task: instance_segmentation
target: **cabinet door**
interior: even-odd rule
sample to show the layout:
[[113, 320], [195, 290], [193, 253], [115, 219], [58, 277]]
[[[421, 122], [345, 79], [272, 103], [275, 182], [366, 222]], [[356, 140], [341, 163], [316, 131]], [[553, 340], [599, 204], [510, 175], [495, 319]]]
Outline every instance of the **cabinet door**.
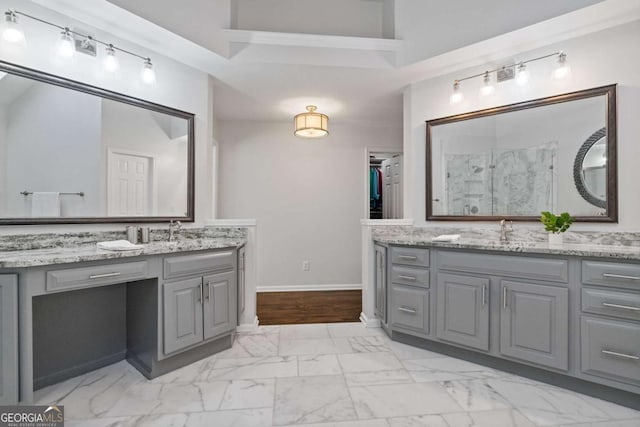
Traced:
[[386, 254], [386, 248], [382, 246], [374, 245], [375, 261], [375, 311], [378, 318], [385, 324], [387, 324], [387, 310], [386, 306], [387, 294], [387, 288], [386, 281], [387, 283]]
[[401, 285], [391, 284], [391, 293], [390, 318], [392, 329], [396, 330], [399, 329], [405, 333], [415, 332], [425, 335], [429, 333], [429, 292], [427, 289]]
[[241, 321], [241, 317], [244, 312], [245, 308], [245, 247], [239, 249], [238, 254], [238, 281], [237, 285], [238, 289], [238, 309], [237, 324], [240, 325]]
[[0, 369], [0, 405], [16, 404], [18, 400], [18, 322], [17, 275], [0, 275]]
[[502, 302], [500, 318], [501, 333], [500, 342], [500, 352], [508, 356], [541, 365], [564, 370], [568, 369], [568, 289], [565, 288], [502, 280], [501, 284]]
[[436, 336], [440, 339], [487, 351], [489, 347], [489, 279], [482, 277], [477, 277], [438, 273], [437, 278], [437, 309]]
[[163, 284], [164, 326], [164, 353], [168, 354], [196, 344], [203, 340], [202, 294], [202, 278], [197, 278]]
[[204, 331], [204, 340], [209, 339], [234, 330], [237, 321], [236, 282], [236, 271], [229, 271], [231, 272], [220, 273], [204, 277], [204, 303], [203, 307]]

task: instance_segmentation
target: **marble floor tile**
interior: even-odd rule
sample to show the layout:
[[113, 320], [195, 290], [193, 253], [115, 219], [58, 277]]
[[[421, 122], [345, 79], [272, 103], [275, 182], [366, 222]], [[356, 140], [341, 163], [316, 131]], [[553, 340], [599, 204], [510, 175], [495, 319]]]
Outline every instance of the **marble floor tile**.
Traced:
[[376, 336], [386, 338], [388, 338], [381, 328], [367, 328], [360, 322], [355, 322], [353, 323], [338, 323], [328, 324], [328, 331], [331, 337], [336, 338], [362, 336]]
[[389, 341], [388, 345], [393, 353], [401, 360], [419, 359], [434, 358], [442, 358], [444, 355], [416, 347], [393, 341]]
[[303, 339], [330, 338], [329, 332], [327, 324], [303, 324], [299, 325], [283, 325], [279, 326], [280, 332], [280, 339], [284, 340]]
[[348, 341], [355, 352], [359, 352], [363, 353], [368, 352], [387, 352], [391, 351], [391, 350], [388, 344], [388, 340], [382, 337], [378, 336], [364, 336], [360, 337], [349, 337]]
[[488, 410], [510, 408], [509, 403], [484, 380], [473, 380], [469, 381], [447, 381], [440, 383], [453, 399], [466, 411], [484, 411]]
[[229, 385], [230, 381], [211, 381], [209, 382], [199, 382], [194, 384], [199, 388], [204, 411], [214, 411], [220, 409], [221, 402]]
[[284, 357], [245, 358], [237, 359], [220, 359], [215, 362], [209, 376], [209, 381], [223, 380], [228, 379], [255, 379], [298, 376], [297, 357], [287, 356]]
[[374, 419], [370, 420], [346, 421], [335, 422], [321, 423], [305, 424], [287, 425], [287, 427], [389, 427], [389, 424], [386, 419]]
[[317, 339], [281, 339], [279, 346], [279, 354], [282, 356], [320, 354], [329, 354], [352, 353], [353, 349], [349, 343], [347, 338], [319, 338]]
[[250, 334], [236, 335], [232, 348], [231, 348], [217, 354], [217, 358], [235, 358], [258, 357], [277, 356], [278, 352], [279, 334], [267, 333], [257, 334]]
[[196, 412], [204, 410], [200, 389], [196, 384], [173, 383], [167, 384], [144, 383], [142, 384], [136, 384], [130, 387], [124, 392], [122, 396], [105, 415], [110, 416], [165, 414]]
[[153, 379], [151, 382], [164, 384], [173, 383], [190, 383], [207, 380], [210, 371], [218, 355], [215, 355], [170, 372]]
[[556, 427], [636, 427], [640, 426], [640, 417], [635, 419], [627, 420], [620, 420], [600, 422], [590, 423], [568, 424], [562, 425]]
[[396, 370], [384, 370], [369, 372], [353, 372], [344, 374], [346, 380], [349, 387], [357, 387], [388, 384], [409, 383], [413, 382], [412, 378], [406, 370], [402, 369]]
[[205, 412], [193, 413], [189, 414], [185, 427], [272, 427], [272, 409], [261, 408], [263, 409], [252, 409], [225, 411]]
[[275, 379], [262, 379], [258, 380], [234, 380], [229, 382], [220, 406], [221, 410], [243, 409], [266, 408], [272, 408], [274, 401]]
[[388, 420], [390, 427], [453, 427], [453, 425], [449, 425], [442, 416], [438, 415], [417, 415], [415, 416], [403, 417], [399, 417], [391, 418]]
[[395, 370], [404, 369], [401, 363], [391, 352], [381, 352], [379, 353], [364, 353], [342, 354], [338, 355], [338, 359], [344, 373], [363, 372], [367, 372], [385, 370]]
[[610, 419], [609, 415], [592, 404], [582, 395], [551, 386], [534, 384], [528, 381], [522, 381], [512, 378], [487, 379], [488, 384], [514, 407], [535, 424], [541, 426], [549, 426], [563, 424], [605, 421]]
[[298, 367], [300, 376], [338, 375], [340, 375], [342, 372], [337, 356], [334, 354], [329, 354], [325, 355], [304, 355], [298, 356]]
[[352, 398], [359, 418], [363, 419], [372, 418], [381, 418], [417, 415], [440, 414], [451, 412], [462, 412], [461, 408], [440, 385], [431, 383], [412, 384], [399, 384], [363, 387], [354, 387], [350, 388]]
[[402, 360], [404, 366], [410, 373], [415, 382], [432, 382], [459, 381], [477, 379], [497, 378], [508, 374], [503, 373], [493, 369], [472, 363], [448, 357], [433, 357], [433, 358], [409, 360]]
[[495, 410], [475, 412], [463, 413], [443, 414], [442, 417], [450, 427], [535, 427], [537, 426], [516, 410], [510, 409], [503, 409], [501, 410]]
[[318, 376], [314, 377], [280, 378], [276, 380], [276, 392], [274, 408], [274, 425], [303, 424], [340, 421], [355, 420], [357, 416], [343, 376]]

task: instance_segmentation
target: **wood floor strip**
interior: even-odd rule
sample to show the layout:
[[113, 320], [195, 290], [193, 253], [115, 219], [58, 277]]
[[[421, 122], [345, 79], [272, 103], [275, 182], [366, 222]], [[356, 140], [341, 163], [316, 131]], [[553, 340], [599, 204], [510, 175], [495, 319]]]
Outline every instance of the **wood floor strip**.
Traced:
[[357, 322], [360, 318], [362, 297], [361, 290], [347, 290], [343, 291], [313, 291], [291, 292], [265, 292], [257, 294], [257, 315], [261, 325], [317, 323]]

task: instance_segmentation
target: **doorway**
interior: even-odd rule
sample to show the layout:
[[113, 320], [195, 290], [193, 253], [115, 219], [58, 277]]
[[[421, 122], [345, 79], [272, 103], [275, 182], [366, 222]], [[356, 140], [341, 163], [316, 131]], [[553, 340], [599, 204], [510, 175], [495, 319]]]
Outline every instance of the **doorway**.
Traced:
[[150, 156], [113, 151], [109, 150], [108, 163], [107, 191], [108, 209], [108, 216], [149, 216], [152, 209], [152, 204], [150, 188], [153, 181], [153, 171], [154, 159]]
[[403, 157], [401, 152], [387, 152], [369, 151], [367, 172], [368, 180], [368, 219], [398, 219], [403, 217]]

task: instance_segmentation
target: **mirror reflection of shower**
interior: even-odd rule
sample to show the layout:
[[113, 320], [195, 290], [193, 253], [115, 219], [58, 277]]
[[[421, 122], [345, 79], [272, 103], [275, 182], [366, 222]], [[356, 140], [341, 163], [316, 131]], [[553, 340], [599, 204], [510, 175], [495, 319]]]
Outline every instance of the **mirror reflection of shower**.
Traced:
[[403, 217], [402, 211], [403, 207], [403, 158], [402, 153], [397, 152], [393, 153], [386, 153], [369, 152], [369, 168], [368, 172], [369, 182], [369, 219], [398, 219]]

